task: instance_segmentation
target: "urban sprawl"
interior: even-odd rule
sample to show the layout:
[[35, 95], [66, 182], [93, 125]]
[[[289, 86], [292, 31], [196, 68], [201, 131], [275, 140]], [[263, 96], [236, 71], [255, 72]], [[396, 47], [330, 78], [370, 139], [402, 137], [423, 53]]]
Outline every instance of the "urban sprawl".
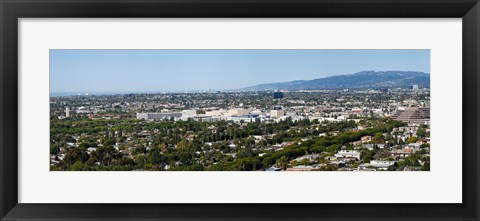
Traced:
[[410, 88], [356, 89], [305, 91], [224, 92], [207, 90], [198, 92], [142, 94], [92, 95], [59, 96], [50, 98], [50, 169], [55, 170], [92, 171], [96, 170], [141, 171], [145, 170], [164, 171], [430, 171], [430, 90], [414, 85]]

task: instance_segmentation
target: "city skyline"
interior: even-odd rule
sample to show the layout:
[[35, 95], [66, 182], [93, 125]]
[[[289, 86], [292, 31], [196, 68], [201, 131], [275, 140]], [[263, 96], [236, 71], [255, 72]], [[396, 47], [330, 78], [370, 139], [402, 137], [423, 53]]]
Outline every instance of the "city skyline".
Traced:
[[125, 93], [130, 92], [143, 93], [206, 90], [232, 90], [264, 83], [285, 82], [295, 80], [308, 80], [369, 70], [382, 71], [394, 70], [399, 71], [414, 71], [430, 73], [430, 50], [50, 50], [50, 93]]

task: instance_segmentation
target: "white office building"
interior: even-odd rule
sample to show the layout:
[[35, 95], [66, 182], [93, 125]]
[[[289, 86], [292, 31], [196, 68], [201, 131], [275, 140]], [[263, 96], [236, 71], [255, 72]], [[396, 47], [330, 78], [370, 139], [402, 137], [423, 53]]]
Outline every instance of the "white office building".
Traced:
[[182, 116], [182, 113], [178, 112], [171, 112], [169, 113], [137, 113], [136, 117], [137, 119], [150, 120], [159, 120], [175, 118], [173, 119], [176, 120]]

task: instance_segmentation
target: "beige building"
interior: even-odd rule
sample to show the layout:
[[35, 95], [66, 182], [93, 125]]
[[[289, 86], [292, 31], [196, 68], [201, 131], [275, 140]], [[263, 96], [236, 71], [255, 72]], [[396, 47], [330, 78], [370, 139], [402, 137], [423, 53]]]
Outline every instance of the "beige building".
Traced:
[[230, 109], [228, 112], [227, 116], [239, 116], [248, 115], [250, 112], [250, 110], [242, 108], [233, 108], [235, 109]]
[[281, 110], [271, 110], [270, 113], [270, 117], [274, 118], [278, 118], [284, 116], [285, 112], [284, 114], [284, 110], [280, 109]]

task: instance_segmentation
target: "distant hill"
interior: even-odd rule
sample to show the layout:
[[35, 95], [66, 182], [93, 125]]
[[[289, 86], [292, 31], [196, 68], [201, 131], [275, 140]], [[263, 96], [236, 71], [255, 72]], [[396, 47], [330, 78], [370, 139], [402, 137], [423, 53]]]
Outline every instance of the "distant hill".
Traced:
[[409, 71], [363, 71], [358, 73], [343, 75], [339, 75], [309, 80], [297, 80], [288, 82], [270, 83], [253, 86], [240, 89], [241, 90], [251, 91], [270, 90], [311, 90], [334, 89], [345, 89], [378, 88], [403, 88], [410, 87], [415, 84], [422, 88], [423, 87], [430, 88], [430, 77], [429, 73]]

